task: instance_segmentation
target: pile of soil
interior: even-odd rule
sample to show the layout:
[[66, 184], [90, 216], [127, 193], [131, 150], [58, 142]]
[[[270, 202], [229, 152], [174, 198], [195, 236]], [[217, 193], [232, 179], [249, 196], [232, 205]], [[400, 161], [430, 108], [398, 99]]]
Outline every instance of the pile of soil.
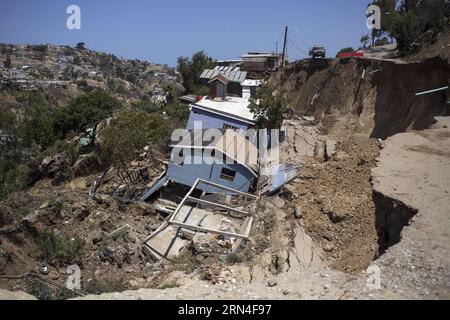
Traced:
[[300, 177], [286, 187], [283, 194], [289, 202], [291, 212], [299, 218], [306, 231], [324, 251], [329, 264], [339, 270], [351, 273], [356, 273], [362, 271], [371, 263], [378, 253], [377, 236], [375, 221], [375, 208], [372, 198], [372, 187], [370, 181], [371, 168], [375, 165], [375, 160], [379, 153], [379, 147], [375, 140], [359, 135], [353, 135], [339, 143], [336, 154], [325, 162], [321, 159], [310, 158], [301, 169]]

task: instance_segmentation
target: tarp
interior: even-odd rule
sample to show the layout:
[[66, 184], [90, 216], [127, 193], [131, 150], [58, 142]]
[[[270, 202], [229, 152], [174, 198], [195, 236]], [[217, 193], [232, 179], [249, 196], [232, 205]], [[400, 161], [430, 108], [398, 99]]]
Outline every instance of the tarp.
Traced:
[[356, 57], [360, 57], [360, 58], [364, 57], [364, 52], [344, 52], [346, 53], [341, 53], [339, 54], [339, 58], [343, 59], [347, 58]]

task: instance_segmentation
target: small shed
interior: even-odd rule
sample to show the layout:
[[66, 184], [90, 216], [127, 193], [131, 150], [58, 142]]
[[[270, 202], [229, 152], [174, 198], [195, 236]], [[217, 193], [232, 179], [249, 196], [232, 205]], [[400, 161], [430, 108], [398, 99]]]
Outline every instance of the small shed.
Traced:
[[242, 56], [243, 62], [243, 67], [249, 72], [260, 72], [273, 71], [280, 67], [282, 63], [281, 54], [269, 53], [249, 52], [251, 53], [246, 54]]
[[200, 76], [200, 79], [203, 85], [207, 85], [210, 81], [220, 74], [226, 78], [229, 82], [227, 85], [227, 95], [230, 96], [240, 97], [242, 93], [242, 88], [241, 84], [247, 77], [247, 71], [241, 71], [240, 67], [223, 66], [218, 66], [213, 69], [205, 69]]
[[226, 77], [221, 74], [217, 74], [216, 76], [211, 79], [208, 83], [210, 86], [210, 95], [213, 99], [218, 98], [222, 99], [224, 101], [226, 100], [227, 92], [227, 88], [229, 81]]

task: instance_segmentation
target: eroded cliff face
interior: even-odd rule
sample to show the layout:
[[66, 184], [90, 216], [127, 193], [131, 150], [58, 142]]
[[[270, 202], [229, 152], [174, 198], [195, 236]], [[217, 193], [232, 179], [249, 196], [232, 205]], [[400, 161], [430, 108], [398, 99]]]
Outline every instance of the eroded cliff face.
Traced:
[[433, 94], [418, 96], [414, 94], [421, 92], [447, 86], [450, 78], [450, 66], [447, 61], [439, 58], [435, 58], [419, 63], [396, 63], [391, 61], [371, 60], [323, 60], [301, 61], [288, 67], [283, 74], [279, 73], [273, 76], [269, 81], [282, 86], [286, 91], [296, 113], [312, 115], [319, 121], [328, 122], [330, 117], [340, 117], [345, 116], [354, 118], [356, 123], [354, 129], [371, 137], [384, 139], [397, 133], [413, 130], [422, 130], [432, 124], [434, 116], [446, 116], [450, 114], [447, 104], [448, 96], [448, 91], [444, 90]]

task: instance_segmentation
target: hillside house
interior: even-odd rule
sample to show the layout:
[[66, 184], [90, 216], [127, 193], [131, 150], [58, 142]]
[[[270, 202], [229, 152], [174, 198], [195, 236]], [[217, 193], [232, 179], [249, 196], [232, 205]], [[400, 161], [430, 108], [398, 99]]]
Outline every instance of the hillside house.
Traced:
[[281, 56], [280, 54], [270, 53], [264, 53], [252, 52], [242, 56], [243, 62], [243, 67], [246, 71], [251, 72], [263, 73], [267, 71], [274, 71], [282, 65]]
[[200, 76], [201, 81], [203, 85], [208, 85], [212, 79], [214, 79], [219, 75], [223, 76], [228, 82], [227, 87], [227, 95], [229, 96], [242, 97], [242, 83], [247, 77], [247, 72], [241, 71], [239, 67], [218, 66], [213, 69], [205, 69]]
[[217, 67], [218, 66], [224, 67], [222, 66], [231, 67], [238, 67], [242, 64], [243, 60], [217, 60], [216, 63]]
[[187, 128], [191, 130], [195, 129], [195, 125], [201, 124], [202, 129], [210, 129], [214, 128], [219, 129], [229, 129], [245, 131], [250, 128], [254, 127], [256, 120], [253, 114], [248, 108], [250, 103], [248, 99], [237, 97], [226, 97], [226, 99], [210, 97], [203, 97], [202, 99], [190, 105], [191, 110]]
[[210, 88], [210, 95], [206, 97], [202, 97], [197, 101], [190, 104], [190, 114], [187, 127], [189, 130], [198, 129], [200, 123], [202, 129], [230, 129], [238, 131], [245, 131], [250, 128], [254, 127], [256, 119], [247, 107], [251, 104], [248, 97], [245, 98], [227, 95], [228, 87], [231, 82], [227, 76], [217, 71], [214, 77], [208, 81]]
[[71, 55], [60, 54], [58, 57], [58, 62], [61, 63], [73, 63], [74, 59], [75, 58]]
[[11, 69], [9, 69], [8, 75], [10, 80], [23, 80], [27, 78], [27, 75], [21, 70], [19, 70], [15, 68]]
[[[189, 132], [189, 139], [186, 140], [191, 143], [186, 143], [185, 139], [176, 145], [172, 145], [172, 154], [166, 176], [167, 180], [191, 187], [199, 178], [213, 183], [240, 191], [247, 192], [254, 187], [258, 176], [258, 148], [242, 135], [232, 130], [223, 130], [221, 138], [216, 141], [205, 143], [200, 135], [203, 135], [204, 130], [194, 130]], [[213, 188], [205, 186], [201, 190], [211, 193], [218, 192]], [[200, 140], [200, 143], [192, 143]]]
[[9, 83], [9, 79], [1, 74], [0, 75], [0, 89], [2, 89], [6, 87]]

